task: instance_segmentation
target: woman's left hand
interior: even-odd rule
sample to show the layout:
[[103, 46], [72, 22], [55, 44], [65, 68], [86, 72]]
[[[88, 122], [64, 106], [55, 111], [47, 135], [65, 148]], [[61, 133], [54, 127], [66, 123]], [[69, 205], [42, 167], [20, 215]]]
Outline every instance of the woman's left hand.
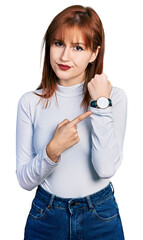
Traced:
[[97, 100], [98, 98], [103, 96], [107, 98], [110, 98], [111, 90], [112, 90], [112, 86], [106, 74], [102, 73], [103, 74], [96, 74], [94, 78], [92, 78], [90, 82], [87, 85], [89, 93], [92, 99], [93, 100]]

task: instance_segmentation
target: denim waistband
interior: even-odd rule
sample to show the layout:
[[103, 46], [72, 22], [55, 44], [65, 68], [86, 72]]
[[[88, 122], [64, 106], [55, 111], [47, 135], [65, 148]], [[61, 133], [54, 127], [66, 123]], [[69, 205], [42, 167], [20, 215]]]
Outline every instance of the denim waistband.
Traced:
[[110, 182], [106, 187], [99, 191], [90, 195], [84, 196], [86, 197], [72, 198], [62, 198], [50, 193], [49, 192], [45, 190], [39, 185], [36, 192], [36, 197], [40, 199], [45, 202], [48, 206], [50, 208], [52, 208], [52, 206], [57, 206], [65, 208], [68, 208], [70, 203], [73, 206], [80, 203], [83, 205], [81, 206], [87, 206], [87, 203], [89, 207], [92, 207], [92, 203], [95, 204], [103, 200], [113, 194], [114, 194], [114, 189], [112, 183]]

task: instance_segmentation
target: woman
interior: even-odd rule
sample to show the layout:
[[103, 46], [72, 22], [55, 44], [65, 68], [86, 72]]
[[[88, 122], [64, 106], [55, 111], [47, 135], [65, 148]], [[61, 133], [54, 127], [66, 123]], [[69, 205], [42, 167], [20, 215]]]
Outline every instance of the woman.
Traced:
[[45, 54], [43, 67], [42, 80], [40, 85], [36, 90], [25, 93], [19, 100], [17, 114], [17, 140], [16, 144], [17, 150], [17, 166], [16, 173], [20, 186], [28, 191], [38, 187], [26, 222], [24, 239], [29, 240], [44, 240], [93, 239], [100, 240], [119, 239], [124, 239], [123, 230], [118, 207], [114, 195], [114, 191], [110, 179], [115, 173], [121, 164], [126, 123], [127, 103], [127, 99], [126, 95], [122, 89], [112, 86], [106, 75], [103, 72], [104, 42], [104, 32], [101, 20], [97, 14], [92, 8], [76, 5], [67, 8], [58, 14], [53, 20], [48, 28], [44, 37], [43, 46], [45, 45]]

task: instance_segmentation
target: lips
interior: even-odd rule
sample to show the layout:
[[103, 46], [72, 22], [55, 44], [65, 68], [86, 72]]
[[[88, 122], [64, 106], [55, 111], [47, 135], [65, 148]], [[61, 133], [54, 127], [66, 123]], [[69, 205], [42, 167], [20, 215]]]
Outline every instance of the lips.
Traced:
[[65, 71], [70, 69], [71, 67], [67, 65], [59, 64], [58, 65], [60, 69]]

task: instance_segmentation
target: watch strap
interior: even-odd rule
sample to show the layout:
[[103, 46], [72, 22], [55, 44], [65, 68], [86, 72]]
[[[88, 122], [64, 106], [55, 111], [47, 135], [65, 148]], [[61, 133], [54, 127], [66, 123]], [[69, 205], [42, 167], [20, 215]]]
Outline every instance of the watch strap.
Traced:
[[112, 106], [112, 102], [111, 99], [108, 98], [109, 102], [109, 106]]
[[[97, 100], [93, 100], [92, 102], [91, 100], [90, 106], [96, 108], [98, 108], [97, 104]], [[109, 101], [109, 106], [112, 106], [112, 102], [111, 99], [107, 98]]]

